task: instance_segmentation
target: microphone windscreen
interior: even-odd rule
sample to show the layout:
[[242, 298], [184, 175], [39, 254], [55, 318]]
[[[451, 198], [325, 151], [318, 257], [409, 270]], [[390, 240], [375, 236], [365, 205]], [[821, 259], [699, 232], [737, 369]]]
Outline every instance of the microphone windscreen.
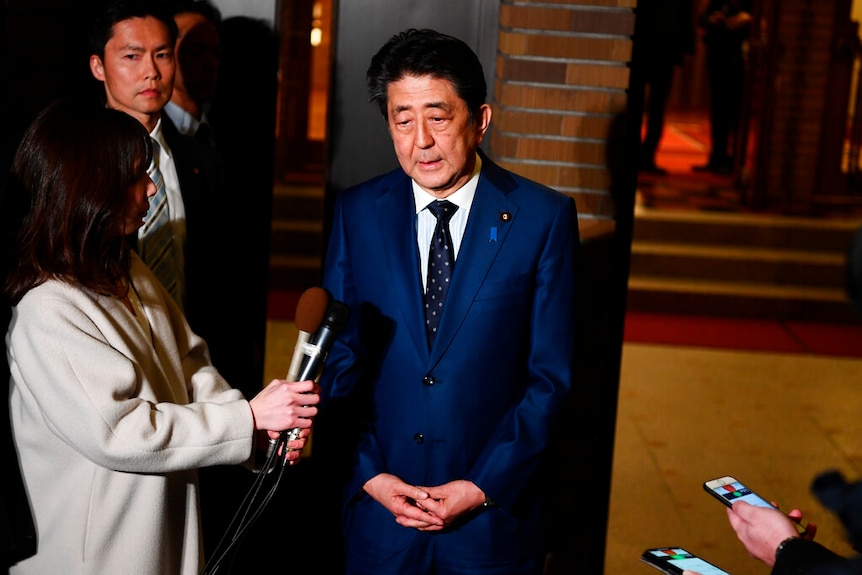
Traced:
[[312, 287], [306, 290], [301, 295], [297, 303], [297, 307], [295, 317], [295, 322], [299, 331], [309, 333], [317, 332], [323, 320], [326, 313], [330, 298], [329, 294], [325, 289], [318, 287]]

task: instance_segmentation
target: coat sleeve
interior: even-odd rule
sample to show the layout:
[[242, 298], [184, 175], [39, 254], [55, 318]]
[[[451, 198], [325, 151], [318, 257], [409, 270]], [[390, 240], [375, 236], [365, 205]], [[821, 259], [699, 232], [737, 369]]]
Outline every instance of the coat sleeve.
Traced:
[[38, 411], [48, 430], [91, 461], [106, 468], [132, 472], [159, 473], [208, 465], [246, 462], [251, 453], [253, 421], [248, 404], [238, 391], [230, 389], [214, 370], [195, 369], [189, 374], [189, 363], [176, 359], [185, 352], [173, 349], [159, 357], [147, 337], [136, 337], [134, 319], [124, 321], [120, 313], [106, 313], [93, 299], [73, 288], [27, 294], [16, 307], [7, 342], [13, 380], [27, 405]]
[[[344, 457], [347, 462], [355, 456], [357, 460], [352, 482], [347, 488], [351, 494], [359, 493], [367, 480], [387, 470], [381, 449], [374, 435], [367, 427], [366, 414], [356, 410], [355, 392], [363, 373], [363, 356], [365, 351], [360, 333], [360, 317], [362, 313], [349, 252], [350, 242], [362, 239], [351, 238], [345, 215], [345, 193], [337, 198], [334, 211], [332, 228], [325, 261], [323, 284], [333, 298], [347, 304], [350, 309], [350, 317], [341, 335], [335, 342], [328, 356], [320, 378], [322, 403], [315, 434], [333, 438], [329, 441], [330, 449], [335, 451], [329, 457]], [[350, 451], [357, 446], [356, 454]]]
[[565, 399], [574, 384], [576, 333], [576, 273], [579, 238], [576, 209], [573, 201], [568, 201], [557, 211], [536, 268], [535, 285], [530, 309], [526, 380], [523, 386], [524, 391], [497, 425], [467, 477], [480, 487], [490, 499], [500, 506], [512, 508], [530, 484], [544, 452], [549, 443]]

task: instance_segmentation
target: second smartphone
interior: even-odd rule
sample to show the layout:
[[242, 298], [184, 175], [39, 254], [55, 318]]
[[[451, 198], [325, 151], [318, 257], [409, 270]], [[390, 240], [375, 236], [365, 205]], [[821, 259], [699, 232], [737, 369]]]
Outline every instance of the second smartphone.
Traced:
[[641, 560], [651, 566], [668, 575], [681, 575], [686, 568], [704, 575], [730, 575], [729, 573], [708, 562], [683, 548], [678, 547], [648, 548], [642, 553]]

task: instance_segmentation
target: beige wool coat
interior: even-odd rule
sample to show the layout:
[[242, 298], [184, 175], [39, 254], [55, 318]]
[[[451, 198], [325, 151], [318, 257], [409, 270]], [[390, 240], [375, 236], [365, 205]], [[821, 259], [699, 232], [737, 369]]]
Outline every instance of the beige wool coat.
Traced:
[[248, 402], [212, 368], [205, 342], [192, 333], [181, 312], [142, 261], [134, 254], [131, 277], [147, 320], [141, 323], [120, 301], [59, 281], [50, 281], [29, 291], [14, 308], [6, 342], [11, 371], [10, 413], [14, 439], [37, 531], [37, 554], [10, 569], [12, 575], [174, 575], [197, 575], [203, 566], [200, 539], [197, 468], [211, 465], [248, 463], [252, 453], [253, 419]]

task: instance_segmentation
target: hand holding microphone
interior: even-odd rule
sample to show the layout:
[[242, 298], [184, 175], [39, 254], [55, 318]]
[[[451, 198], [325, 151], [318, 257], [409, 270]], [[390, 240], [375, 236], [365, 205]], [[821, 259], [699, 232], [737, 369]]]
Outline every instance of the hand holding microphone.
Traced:
[[[330, 300], [320, 326], [316, 332], [309, 338], [307, 342], [303, 342], [295, 379], [297, 381], [311, 380], [316, 381], [319, 376], [329, 352], [338, 336], [346, 324], [349, 317], [349, 306], [337, 300]], [[296, 428], [287, 432], [286, 441], [290, 441], [299, 437], [300, 429]]]
[[[242, 536], [260, 514], [271, 499], [289, 462], [298, 460], [301, 455], [299, 449], [293, 450], [288, 448], [289, 441], [300, 438], [302, 428], [297, 427], [289, 431], [284, 431], [288, 426], [300, 424], [307, 428], [311, 427], [311, 419], [317, 412], [314, 404], [319, 403], [319, 395], [307, 395], [318, 393], [319, 387], [315, 381], [326, 355], [347, 319], [348, 306], [340, 302], [331, 302], [329, 292], [316, 286], [303, 292], [298, 301], [295, 319], [299, 333], [286, 380], [274, 380], [249, 401], [257, 430], [280, 430], [278, 438], [269, 440], [263, 472], [258, 474], [254, 484], [212, 557], [204, 568], [203, 573], [215, 573], [232, 547], [242, 540]], [[258, 493], [274, 467], [275, 455], [281, 444], [283, 462], [272, 486], [261, 503], [254, 503]], [[285, 407], [292, 408], [286, 413]]]

